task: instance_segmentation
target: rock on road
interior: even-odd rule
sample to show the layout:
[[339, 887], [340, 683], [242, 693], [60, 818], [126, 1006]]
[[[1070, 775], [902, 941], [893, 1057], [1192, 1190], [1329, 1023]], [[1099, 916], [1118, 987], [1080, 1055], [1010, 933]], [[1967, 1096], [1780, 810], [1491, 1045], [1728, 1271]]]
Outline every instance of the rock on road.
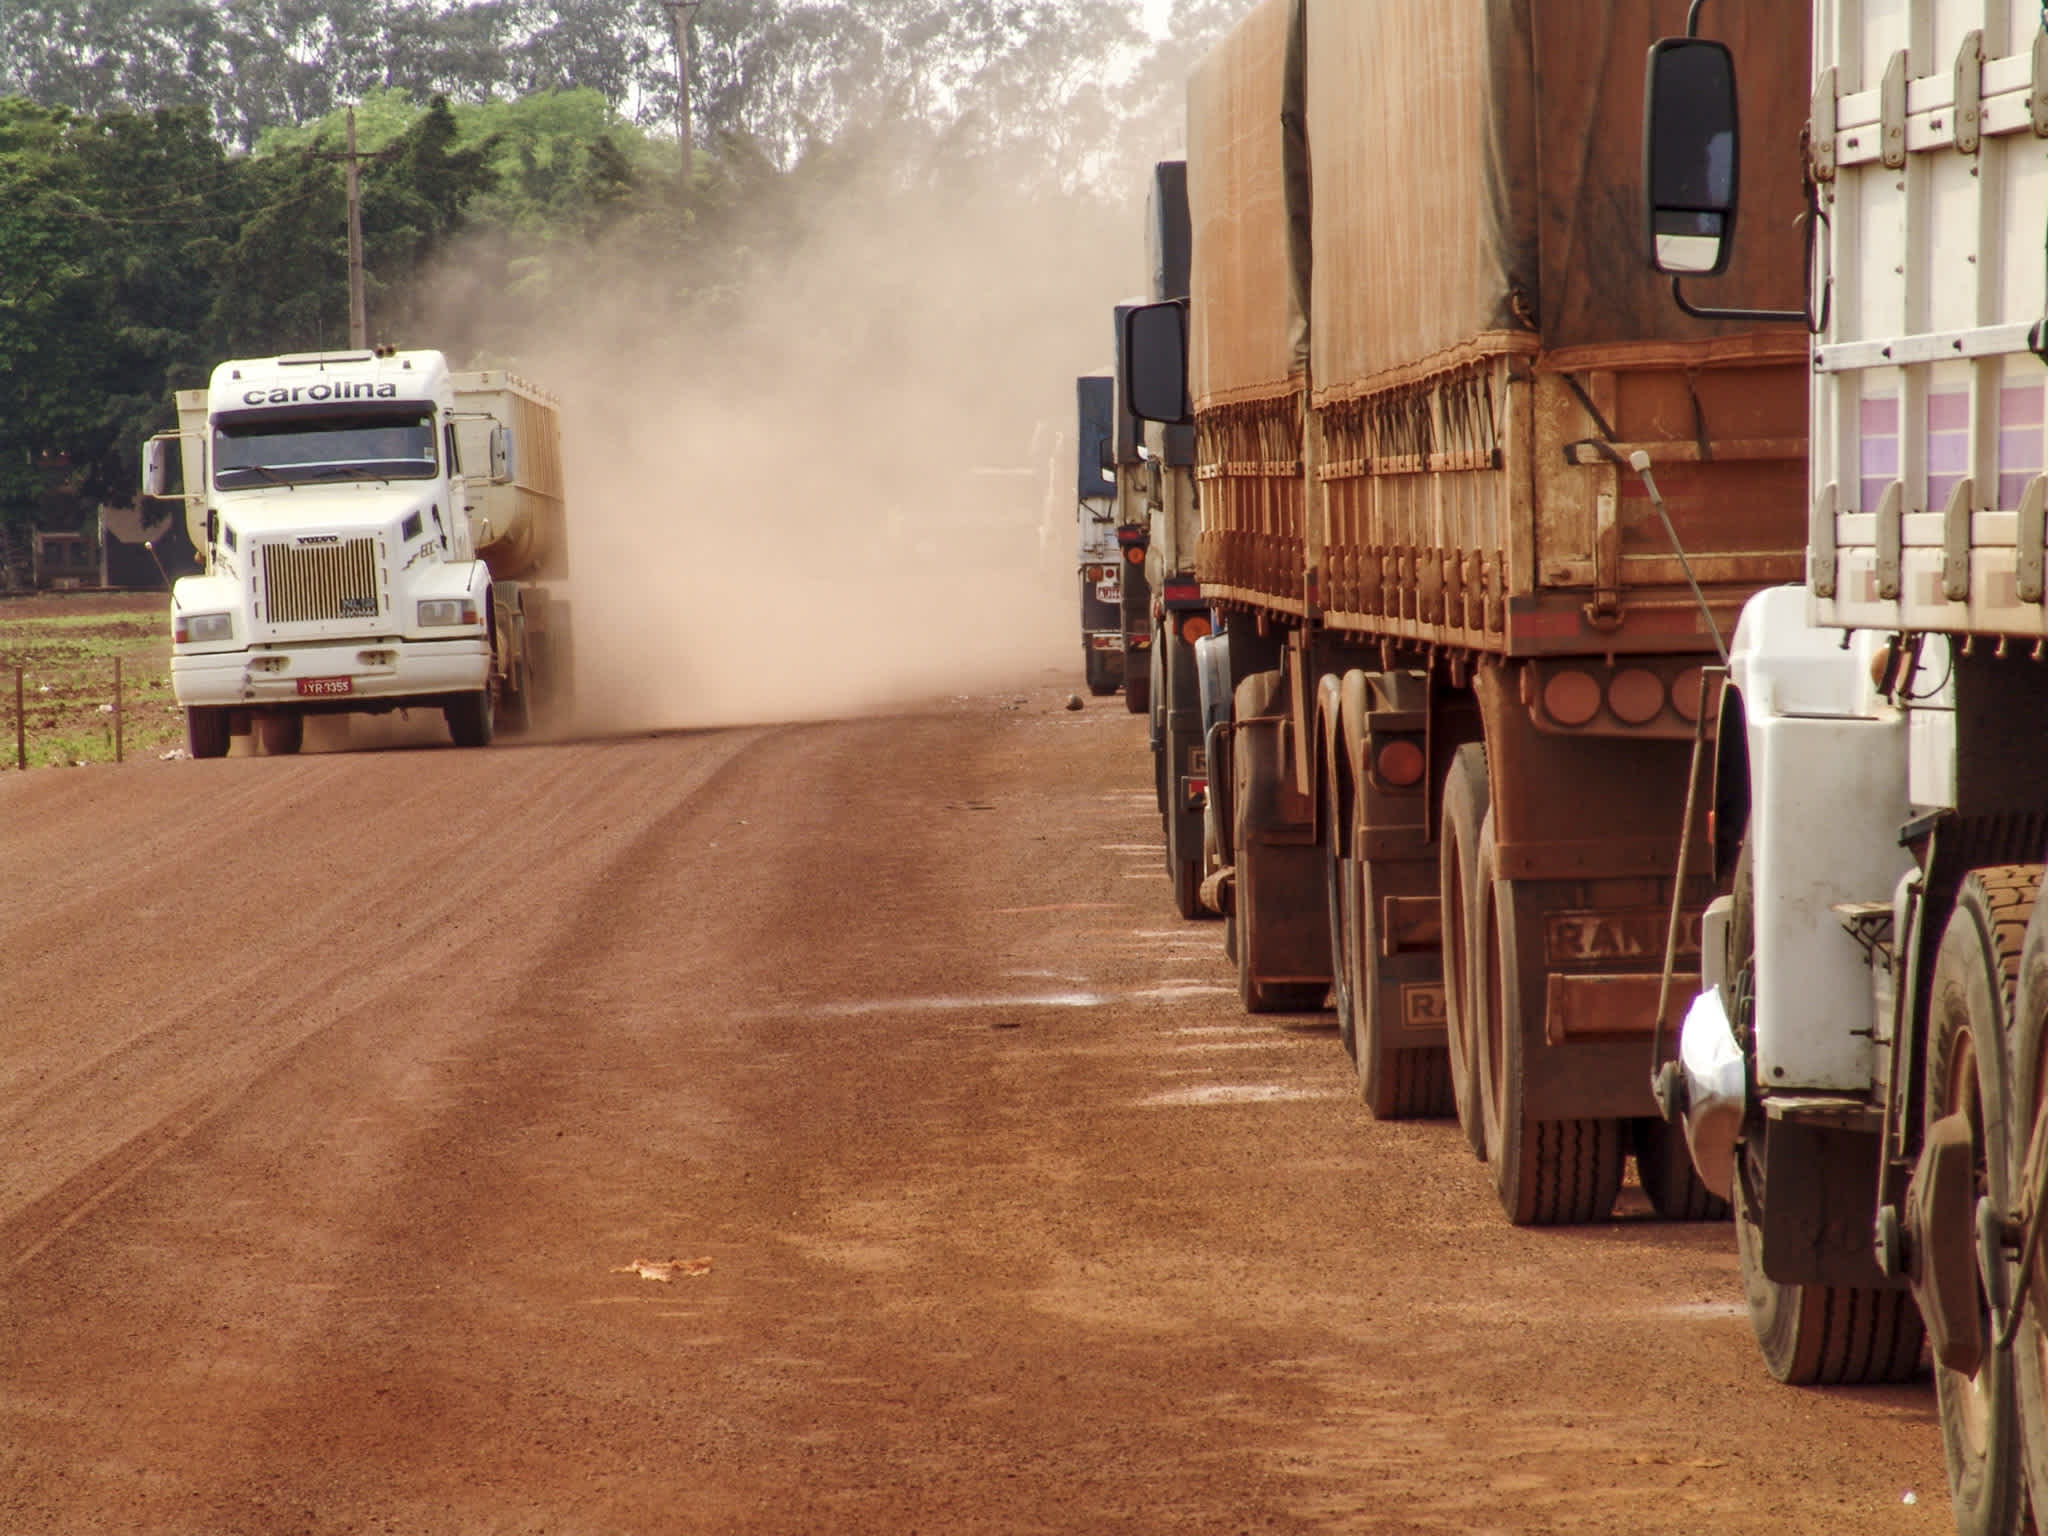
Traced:
[[1069, 714], [1061, 676], [895, 718], [545, 745], [386, 751], [8, 775], [0, 799], [0, 1533], [967, 1532], [1944, 1532], [1949, 1517], [1929, 1390], [1806, 1392], [1768, 1383], [1747, 1332], [1729, 1229], [1627, 1220], [1555, 1233], [1510, 1230], [1453, 1126], [1373, 1122], [1326, 1016], [1254, 1021], [1240, 1013], [1214, 928], [1173, 918], [1140, 722], [1114, 700]]

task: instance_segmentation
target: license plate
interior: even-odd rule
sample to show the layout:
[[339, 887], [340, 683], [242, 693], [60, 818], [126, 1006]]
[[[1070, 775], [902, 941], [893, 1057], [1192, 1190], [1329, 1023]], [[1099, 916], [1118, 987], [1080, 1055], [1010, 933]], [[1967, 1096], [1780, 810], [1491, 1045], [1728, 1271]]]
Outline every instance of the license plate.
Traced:
[[349, 676], [322, 678], [301, 678], [296, 681], [297, 692], [300, 696], [319, 697], [348, 695], [352, 693], [352, 680]]
[[1097, 582], [1096, 595], [1099, 601], [1112, 604], [1120, 602], [1121, 595], [1120, 582], [1113, 580]]

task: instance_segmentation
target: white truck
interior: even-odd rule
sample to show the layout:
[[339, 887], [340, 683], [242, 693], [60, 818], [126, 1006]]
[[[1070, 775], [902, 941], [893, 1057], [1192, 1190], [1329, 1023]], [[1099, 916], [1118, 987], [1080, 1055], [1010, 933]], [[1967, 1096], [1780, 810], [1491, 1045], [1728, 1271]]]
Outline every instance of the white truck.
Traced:
[[[1756, 1335], [1772, 1374], [1800, 1384], [1902, 1379], [1932, 1354], [1956, 1528], [1970, 1533], [2032, 1530], [2027, 1507], [2048, 1508], [2048, 1115], [2048, 903], [2035, 904], [2048, 844], [2048, 504], [2043, 239], [2048, 220], [2048, 40], [2040, 8], [1987, 0], [1815, 0], [1810, 115], [1803, 143], [1762, 147], [1770, 180], [1803, 170], [1809, 191], [1810, 519], [1804, 584], [1761, 591], [1741, 612], [1711, 739], [1711, 841], [1723, 893], [1706, 911], [1701, 987], [1657, 1085], [1667, 1114], [1682, 1117], [1699, 1176], [1734, 1199], [1741, 1270]], [[1649, 255], [1685, 305], [1712, 302], [1680, 285], [1725, 263], [1739, 198], [1734, 67], [1716, 42], [1688, 35], [1652, 47], [1646, 154]], [[1732, 14], [1768, 0], [1720, 0]], [[1747, 241], [1786, 238], [1752, 226]]]
[[[269, 754], [297, 752], [307, 714], [439, 709], [457, 746], [485, 746], [499, 728], [520, 729], [567, 690], [570, 674], [565, 510], [557, 408], [549, 395], [504, 371], [452, 372], [439, 352], [381, 349], [228, 361], [216, 367], [207, 390], [178, 393], [179, 429], [145, 445], [144, 491], [181, 497], [204, 572], [172, 587], [173, 684], [194, 758], [225, 756], [233, 736], [253, 731]], [[173, 444], [182, 463], [183, 491], [171, 491]]]

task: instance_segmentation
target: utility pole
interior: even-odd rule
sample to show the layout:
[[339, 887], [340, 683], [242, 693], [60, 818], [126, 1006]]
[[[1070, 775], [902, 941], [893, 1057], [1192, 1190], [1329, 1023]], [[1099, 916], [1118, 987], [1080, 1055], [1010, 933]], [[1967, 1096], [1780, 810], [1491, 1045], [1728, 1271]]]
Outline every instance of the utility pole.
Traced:
[[689, 28], [695, 12], [702, 0], [663, 0], [664, 7], [670, 11], [674, 25], [678, 76], [678, 138], [685, 184], [691, 174], [693, 147], [691, 121], [691, 96], [689, 78]]
[[344, 165], [347, 212], [347, 228], [350, 348], [358, 351], [367, 347], [365, 284], [361, 219], [359, 171], [362, 160], [388, 158], [395, 152], [392, 147], [372, 155], [358, 152], [354, 111], [352, 105], [346, 112], [346, 146], [344, 152], [316, 152], [315, 158], [343, 161]]
[[349, 345], [352, 350], [361, 350], [367, 346], [366, 307], [360, 206], [359, 163], [353, 106], [347, 109], [345, 177], [348, 227]]

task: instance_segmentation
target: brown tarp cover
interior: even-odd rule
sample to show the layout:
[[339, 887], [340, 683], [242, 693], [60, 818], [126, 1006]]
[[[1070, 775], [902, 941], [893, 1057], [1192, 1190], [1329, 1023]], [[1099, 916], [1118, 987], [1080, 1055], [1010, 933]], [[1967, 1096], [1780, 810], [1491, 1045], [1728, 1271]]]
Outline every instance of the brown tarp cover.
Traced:
[[[1200, 65], [1188, 86], [1188, 199], [1195, 255], [1191, 286], [1190, 394], [1199, 409], [1299, 392], [1307, 375], [1306, 277], [1294, 275], [1289, 213], [1307, 200], [1300, 172], [1300, 0], [1262, 0]], [[1295, 167], [1296, 195], [1289, 197], [1289, 166]]]
[[[1753, 333], [1760, 349], [1798, 352], [1805, 340], [1798, 327], [1696, 321], [1683, 314], [1645, 260], [1640, 196], [1645, 53], [1656, 37], [1683, 34], [1687, 0], [1304, 0], [1308, 143], [1313, 160], [1312, 350], [1317, 400], [1350, 397], [1480, 352], [1696, 341]], [[1703, 29], [1735, 52], [1744, 159], [1737, 252], [1725, 277], [1691, 280], [1686, 294], [1697, 305], [1798, 309], [1803, 291], [1802, 244], [1793, 222], [1804, 210], [1799, 145], [1809, 91], [1807, 6], [1772, 2], [1713, 6]], [[1215, 96], [1190, 92], [1190, 141]], [[1261, 136], [1239, 128], [1241, 140], [1279, 143], [1277, 123]], [[1260, 55], [1261, 83], [1273, 67]]]

